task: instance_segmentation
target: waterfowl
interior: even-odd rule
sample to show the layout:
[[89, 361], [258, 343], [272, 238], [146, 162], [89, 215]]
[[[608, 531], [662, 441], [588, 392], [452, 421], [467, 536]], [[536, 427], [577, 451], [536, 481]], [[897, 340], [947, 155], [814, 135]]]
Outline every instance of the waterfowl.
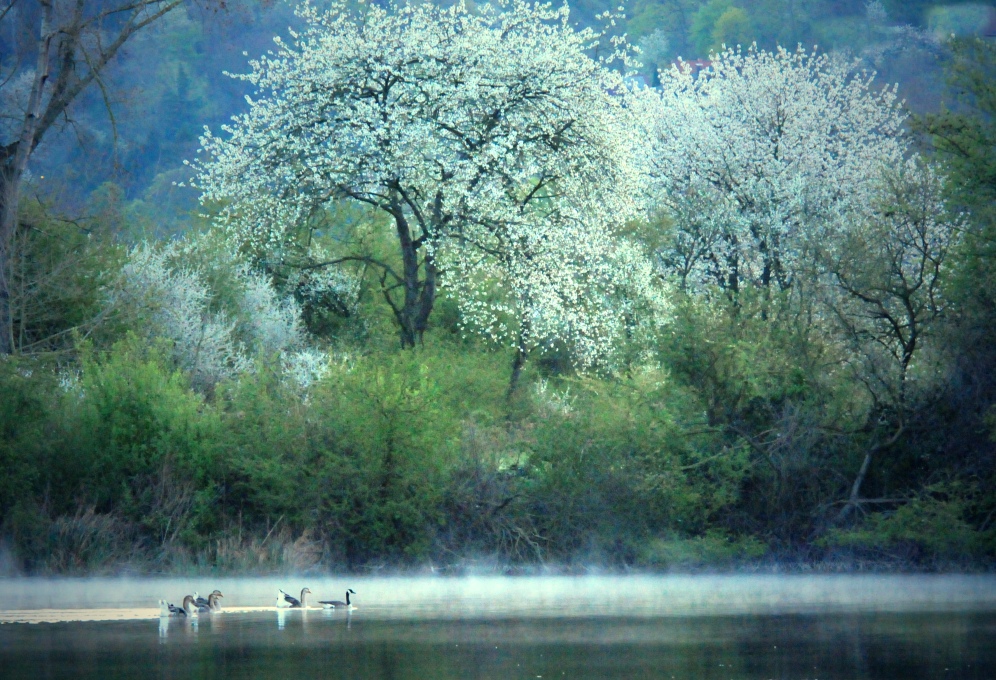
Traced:
[[182, 609], [186, 616], [191, 617], [196, 617], [198, 613], [198, 609], [193, 596], [189, 595], [184, 597]]
[[[306, 608], [306, 596], [312, 592], [306, 587], [302, 589], [300, 599], [294, 597], [281, 590], [278, 590], [278, 594], [277, 607]], [[284, 604], [281, 604], [281, 595], [283, 600]]]
[[164, 600], [160, 600], [160, 616], [187, 617], [197, 617], [197, 608], [193, 596], [188, 595], [184, 598], [182, 608], [177, 606]]
[[352, 609], [356, 608], [350, 603], [350, 594], [357, 594], [351, 589], [347, 589], [346, 594], [346, 602], [336, 600], [330, 601], [319, 601], [319, 603], [323, 605], [324, 608], [333, 609], [338, 607], [341, 608]]
[[185, 617], [186, 613], [183, 608], [177, 606], [164, 600], [160, 600], [160, 616], [164, 617], [176, 616]]
[[206, 600], [203, 598], [196, 598], [195, 601], [200, 612], [216, 612], [221, 610], [221, 606], [218, 599], [224, 596], [220, 591], [216, 590], [210, 594]]

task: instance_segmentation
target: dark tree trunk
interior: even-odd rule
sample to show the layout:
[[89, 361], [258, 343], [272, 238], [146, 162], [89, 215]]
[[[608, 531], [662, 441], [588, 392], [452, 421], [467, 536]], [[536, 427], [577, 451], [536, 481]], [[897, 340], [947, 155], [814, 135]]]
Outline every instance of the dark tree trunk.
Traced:
[[904, 431], [904, 423], [900, 422], [892, 436], [886, 441], [873, 446], [866, 452], [861, 466], [852, 485], [848, 499], [836, 518], [837, 523], [842, 523], [861, 502], [860, 492], [867, 475], [874, 455], [896, 443]]
[[[17, 205], [16, 196], [17, 188], [16, 183], [11, 183], [8, 179], [7, 173], [0, 171], [0, 199], [1, 203], [0, 208], [0, 354], [7, 355], [13, 353], [13, 324], [10, 294], [10, 280], [12, 261], [13, 236], [16, 225], [16, 217]], [[11, 200], [11, 192], [15, 193], [15, 199]]]
[[518, 387], [522, 371], [528, 357], [528, 349], [525, 342], [525, 333], [520, 330], [516, 351], [513, 362], [506, 398], [507, 403], [511, 401]]
[[[36, 0], [40, 8], [34, 77], [17, 137], [0, 146], [0, 354], [10, 354], [14, 350], [10, 284], [14, 239], [18, 223], [20, 186], [32, 154], [47, 130], [66, 113], [67, 109], [80, 93], [93, 82], [135, 32], [152, 23], [182, 4], [186, 0], [121, 0], [117, 3], [88, 3], [81, 0], [61, 3], [56, 0]], [[123, 19], [115, 32], [107, 33], [108, 24], [119, 18]]]
[[394, 302], [389, 293], [385, 289], [385, 296], [393, 311], [399, 326], [401, 344], [402, 348], [413, 348], [422, 341], [435, 300], [438, 272], [431, 253], [425, 253], [422, 264], [419, 263], [419, 251], [423, 244], [423, 238], [414, 239], [411, 232], [411, 226], [399, 201], [395, 200], [391, 212], [394, 218], [402, 257], [401, 285], [403, 289], [403, 297], [400, 305]]

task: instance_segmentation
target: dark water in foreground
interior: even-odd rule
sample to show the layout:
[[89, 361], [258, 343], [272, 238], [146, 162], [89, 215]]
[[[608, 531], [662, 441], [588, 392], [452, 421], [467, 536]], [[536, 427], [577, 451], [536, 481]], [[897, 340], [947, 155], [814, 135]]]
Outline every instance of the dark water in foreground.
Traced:
[[[470, 591], [483, 597], [508, 581], [478, 583], [457, 603], [403, 601], [406, 607], [372, 601], [354, 611], [231, 611], [190, 621], [150, 618], [121, 621], [0, 624], [0, 678], [156, 678], [244, 677], [285, 680], [307, 677], [364, 679], [551, 678], [835, 679], [996, 678], [996, 608], [992, 607], [987, 580], [971, 586], [981, 601], [945, 605], [921, 596], [938, 582], [926, 580], [918, 591], [905, 582], [906, 603], [843, 606], [814, 595], [806, 602], [731, 607], [727, 612], [721, 602], [675, 612], [636, 605], [628, 616], [625, 611], [626, 581], [575, 582], [562, 580], [549, 582], [547, 589], [563, 588], [564, 597], [531, 611], [527, 606], [497, 607], [475, 606]], [[767, 592], [750, 581], [688, 581], [709, 591], [757, 588], [773, 599], [780, 591], [772, 585]], [[632, 593], [676, 587], [674, 579], [643, 579]], [[593, 606], [589, 596], [613, 588], [618, 597], [614, 607]], [[374, 581], [354, 585], [361, 594], [378, 592]], [[852, 592], [869, 581], [832, 582]], [[541, 587], [516, 585], [515, 592]], [[234, 583], [222, 587], [236, 593]]]
[[549, 619], [389, 621], [365, 619], [360, 615], [288, 612], [281, 630], [274, 611], [202, 619], [197, 626], [172, 620], [167, 631], [159, 632], [159, 621], [11, 624], [0, 627], [0, 675], [4, 678], [137, 678], [238, 677], [272, 678], [323, 677], [398, 679], [406, 678], [799, 678], [996, 678], [996, 615], [951, 614], [803, 615], [658, 619]]

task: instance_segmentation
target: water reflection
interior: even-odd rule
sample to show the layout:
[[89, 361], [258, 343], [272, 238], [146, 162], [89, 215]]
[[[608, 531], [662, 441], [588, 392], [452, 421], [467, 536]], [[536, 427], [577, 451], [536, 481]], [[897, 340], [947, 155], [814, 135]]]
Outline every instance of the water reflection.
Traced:
[[0, 665], [4, 679], [49, 677], [99, 678], [200, 677], [229, 676], [285, 680], [291, 673], [325, 677], [334, 663], [337, 677], [403, 680], [482, 678], [692, 678], [710, 680], [769, 678], [847, 678], [873, 680], [951, 677], [982, 680], [996, 677], [996, 647], [990, 644], [996, 625], [995, 613], [805, 615], [644, 618], [566, 618], [382, 620], [354, 614], [293, 610], [275, 613], [285, 624], [274, 629], [273, 611], [226, 614], [222, 629], [212, 617], [198, 633], [197, 621], [160, 619], [158, 637], [149, 621], [0, 626]]
[[276, 608], [277, 624], [277, 629], [281, 631], [285, 629], [286, 621], [287, 610], [282, 608]]
[[207, 617], [210, 623], [211, 632], [216, 634], [224, 632], [224, 615], [220, 612], [211, 612], [208, 617]]

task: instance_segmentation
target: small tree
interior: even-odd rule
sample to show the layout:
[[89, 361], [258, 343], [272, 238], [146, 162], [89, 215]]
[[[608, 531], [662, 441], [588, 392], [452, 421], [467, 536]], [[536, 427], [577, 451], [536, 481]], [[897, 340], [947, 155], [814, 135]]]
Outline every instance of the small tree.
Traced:
[[875, 454], [895, 444], [905, 430], [911, 379], [916, 358], [921, 354], [924, 337], [944, 311], [942, 284], [948, 256], [963, 225], [960, 216], [951, 216], [945, 203], [943, 179], [922, 160], [914, 159], [883, 175], [881, 194], [869, 219], [852, 230], [838, 243], [826, 243], [820, 251], [831, 280], [825, 291], [838, 329], [851, 351], [858, 379], [871, 398], [867, 428], [872, 437], [839, 518], [844, 519], [860, 501], [861, 488]]
[[714, 56], [711, 67], [695, 77], [689, 68], [674, 67], [661, 74], [654, 173], [658, 183], [657, 199], [676, 227], [674, 244], [662, 253], [664, 262], [682, 273], [685, 284], [713, 283], [735, 293], [745, 284], [785, 289], [808, 267], [813, 243], [842, 228], [873, 205], [880, 170], [900, 164], [909, 147], [901, 129], [905, 118], [893, 88], [873, 91], [873, 75], [855, 72], [855, 64], [802, 50], [768, 52], [752, 47], [745, 53], [730, 48]]
[[[379, 273], [381, 291], [397, 322], [403, 347], [414, 347], [422, 338], [444, 277], [473, 326], [512, 343], [542, 327], [551, 334], [603, 326], [605, 290], [629, 273], [606, 265], [613, 257], [615, 228], [637, 213], [641, 176], [640, 127], [632, 124], [640, 95], [627, 89], [621, 74], [590, 55], [602, 35], [570, 27], [568, 9], [518, 0], [469, 7], [462, 2], [445, 9], [431, 3], [361, 7], [337, 0], [325, 14], [305, 4], [296, 11], [305, 25], [289, 45], [278, 38], [276, 52], [251, 63], [252, 72], [238, 77], [257, 87], [248, 112], [234, 119], [225, 140], [207, 132], [202, 141], [209, 158], [195, 166], [204, 201], [224, 201], [220, 219], [241, 243], [274, 256], [301, 226], [321, 221], [337, 200], [367, 203], [388, 216], [399, 249], [400, 264], [364, 253], [343, 252], [325, 262], [328, 267], [358, 260]], [[497, 303], [467, 292], [486, 282], [500, 287]], [[610, 46], [625, 61], [625, 44], [615, 39]]]

